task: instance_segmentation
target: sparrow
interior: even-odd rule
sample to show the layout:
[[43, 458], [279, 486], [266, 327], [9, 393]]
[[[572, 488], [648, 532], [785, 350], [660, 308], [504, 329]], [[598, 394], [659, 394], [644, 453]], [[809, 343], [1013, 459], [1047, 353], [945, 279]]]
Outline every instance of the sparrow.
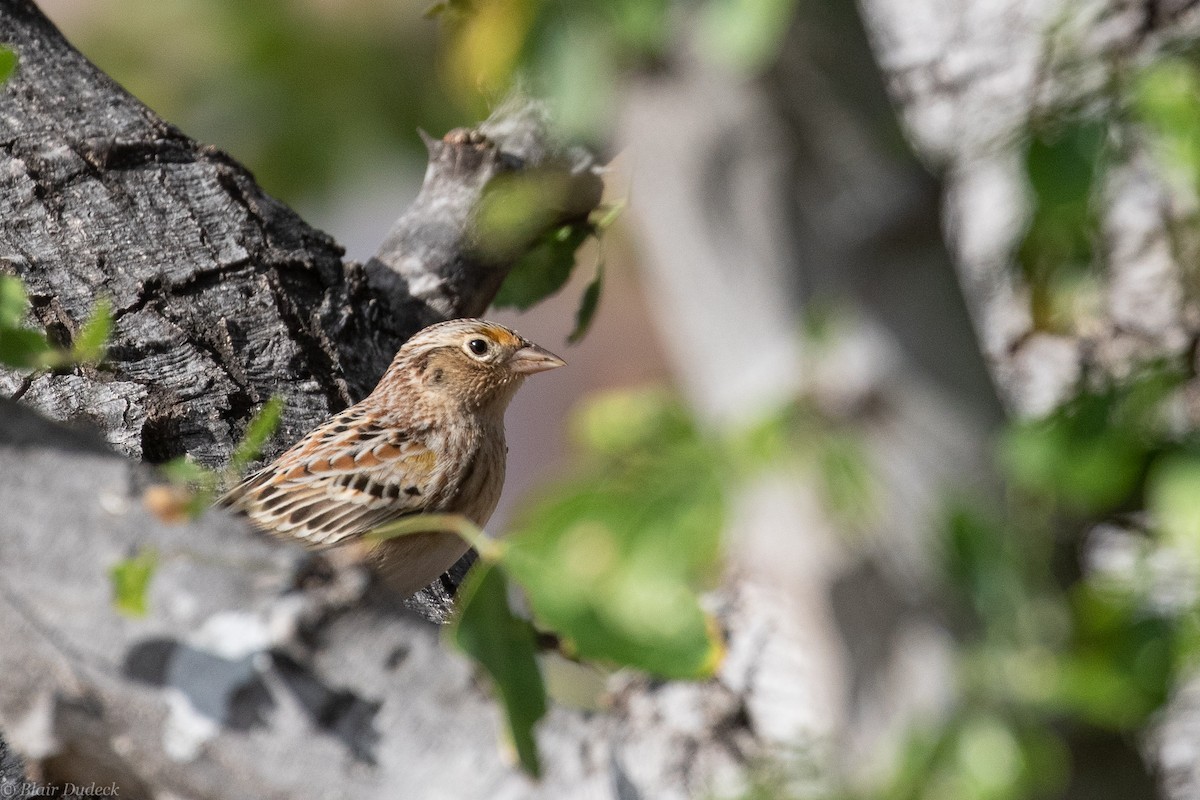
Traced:
[[430, 531], [367, 544], [364, 535], [376, 528], [410, 515], [433, 512], [461, 514], [483, 529], [497, 505], [503, 487], [507, 451], [503, 419], [506, 408], [527, 376], [566, 365], [563, 360], [504, 326], [480, 319], [457, 319], [423, 328], [403, 345], [374, 390], [360, 402], [329, 418], [271, 463], [223, 495], [217, 502], [244, 516], [258, 529], [318, 550], [353, 543], [367, 547], [368, 556], [386, 584], [408, 596], [435, 580], [465, 553], [469, 546], [454, 533]]

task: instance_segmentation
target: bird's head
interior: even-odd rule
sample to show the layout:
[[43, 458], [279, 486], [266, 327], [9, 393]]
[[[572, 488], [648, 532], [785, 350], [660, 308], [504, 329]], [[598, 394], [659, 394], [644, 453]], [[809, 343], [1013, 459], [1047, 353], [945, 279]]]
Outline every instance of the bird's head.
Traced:
[[522, 337], [514, 331], [499, 324], [477, 319], [459, 319], [432, 325], [415, 334], [400, 350], [380, 385], [384, 386], [392, 376], [416, 383], [422, 390], [458, 401], [469, 407], [480, 408], [497, 403], [505, 406], [525, 377], [565, 365], [565, 361]]

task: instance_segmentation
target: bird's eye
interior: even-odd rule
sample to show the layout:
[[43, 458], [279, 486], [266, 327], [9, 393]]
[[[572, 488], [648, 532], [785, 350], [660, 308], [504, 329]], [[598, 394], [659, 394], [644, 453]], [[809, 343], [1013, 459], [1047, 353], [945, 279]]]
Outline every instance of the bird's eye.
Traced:
[[476, 338], [468, 341], [468, 347], [473, 354], [477, 356], [483, 356], [489, 351], [489, 343], [484, 339], [480, 338]]

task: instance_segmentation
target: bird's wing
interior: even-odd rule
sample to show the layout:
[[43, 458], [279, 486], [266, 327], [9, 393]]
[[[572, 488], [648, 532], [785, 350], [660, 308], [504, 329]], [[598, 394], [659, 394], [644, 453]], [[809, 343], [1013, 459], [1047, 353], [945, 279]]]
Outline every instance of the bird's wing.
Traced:
[[403, 516], [425, 510], [438, 494], [444, 477], [436, 455], [423, 433], [373, 425], [353, 409], [334, 417], [310, 433], [277, 460], [227, 493], [219, 502], [247, 515], [253, 524], [269, 532], [306, 541], [312, 545], [329, 546]]

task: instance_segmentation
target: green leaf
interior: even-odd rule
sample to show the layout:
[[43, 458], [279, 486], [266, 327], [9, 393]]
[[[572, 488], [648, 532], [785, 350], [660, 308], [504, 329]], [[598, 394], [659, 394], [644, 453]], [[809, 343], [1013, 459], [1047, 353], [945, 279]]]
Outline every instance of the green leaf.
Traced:
[[160, 472], [172, 482], [176, 484], [195, 486], [200, 486], [215, 479], [214, 472], [196, 463], [186, 456], [182, 456], [162, 464], [159, 468]]
[[1151, 133], [1151, 142], [1159, 158], [1166, 168], [1167, 178], [1179, 176], [1194, 190], [1200, 187], [1200, 76], [1193, 65], [1180, 58], [1162, 60], [1143, 71], [1133, 85], [1133, 111]]
[[27, 295], [23, 285], [19, 278], [8, 276], [0, 276], [0, 329], [18, 327], [22, 324], [28, 311], [29, 303]]
[[585, 289], [576, 316], [576, 321], [574, 329], [568, 337], [568, 342], [573, 344], [581, 341], [589, 329], [599, 303], [603, 284], [604, 272], [604, 266], [602, 262], [597, 264], [595, 276]]
[[498, 308], [513, 308], [524, 310], [560, 290], [569, 278], [575, 262], [575, 252], [591, 233], [586, 226], [561, 226], [544, 237], [520, 259], [506, 278], [492, 304]]
[[74, 362], [89, 363], [96, 363], [103, 359], [105, 352], [105, 346], [111, 331], [113, 320], [111, 303], [106, 299], [102, 299], [96, 303], [91, 315], [81, 328], [72, 345], [70, 357]]
[[1089, 722], [1115, 730], [1136, 731], [1164, 703], [1171, 690], [1173, 674], [1172, 642], [1177, 623], [1144, 608], [1131, 597], [1101, 590], [1083, 582], [1075, 586], [1069, 597], [1074, 630], [1072, 647], [1063, 660], [1059, 694], [1059, 701]]
[[764, 68], [775, 56], [789, 27], [789, 21], [793, 15], [795, 0], [708, 0], [702, 7], [701, 24], [702, 52], [740, 70], [751, 72]]
[[6, 46], [0, 45], [0, 84], [6, 83], [17, 67], [18, 61], [18, 57], [15, 51]]
[[1194, 454], [1180, 454], [1159, 459], [1152, 468], [1147, 480], [1148, 509], [1168, 542], [1193, 556], [1200, 556], [1200, 457]]
[[872, 493], [873, 482], [867, 456], [861, 441], [856, 437], [843, 433], [829, 432], [816, 439], [817, 453], [817, 462], [822, 498], [830, 511], [837, 519], [856, 524], [868, 521], [875, 510]]
[[283, 400], [278, 396], [273, 396], [259, 411], [250, 422], [230, 461], [229, 470], [238, 473], [242, 472], [248, 464], [260, 456], [262, 449], [279, 425], [283, 408]]
[[1045, 419], [1021, 423], [1012, 427], [1001, 441], [1000, 454], [1002, 463], [1014, 483], [1040, 495], [1048, 495], [1071, 510], [1096, 513], [1116, 508], [1134, 491], [1144, 471], [1148, 454], [1143, 428], [1155, 406], [1128, 389], [1081, 395]]
[[600, 205], [589, 215], [589, 222], [597, 235], [612, 226], [625, 210], [627, 204], [626, 200], [622, 199], [617, 201]]
[[703, 677], [711, 674], [723, 654], [710, 619], [702, 612], [696, 590], [711, 577], [719, 555], [724, 512], [724, 454], [717, 445], [699, 432], [675, 399], [663, 393], [610, 394], [585, 415], [582, 429], [598, 446], [592, 468], [529, 510], [506, 540], [503, 565], [525, 590], [536, 619], [563, 637], [575, 654], [585, 658], [631, 666], [665, 677]]
[[37, 331], [19, 328], [0, 329], [0, 363], [20, 369], [29, 369], [41, 367], [52, 349], [43, 333]]
[[547, 710], [545, 686], [536, 659], [536, 634], [529, 622], [514, 616], [508, 604], [506, 579], [500, 568], [489, 564], [480, 564], [469, 575], [459, 595], [459, 614], [449, 631], [452, 640], [488, 672], [505, 708], [510, 736], [521, 765], [531, 776], [540, 776], [540, 766], [533, 728]]
[[575, 415], [572, 424], [574, 437], [583, 446], [596, 453], [614, 457], [628, 456], [639, 451], [649, 453], [654, 445], [672, 444], [696, 438], [695, 427], [685, 408], [664, 388], [644, 388], [637, 390], [611, 391], [591, 397]]
[[980, 715], [967, 721], [959, 731], [956, 743], [956, 762], [954, 771], [967, 789], [963, 796], [982, 798], [1018, 797], [1022, 778], [1026, 767], [1020, 744], [1014, 732], [998, 716]]
[[489, 183], [481, 200], [474, 227], [476, 246], [486, 258], [498, 260], [513, 258], [538, 241], [556, 237], [558, 229], [551, 230], [553, 223], [567, 203], [570, 191], [569, 178], [553, 172], [533, 169], [525, 172], [502, 174]]
[[131, 617], [142, 617], [147, 613], [146, 594], [157, 565], [157, 553], [152, 549], [142, 549], [134, 556], [118, 562], [108, 571], [113, 591], [113, 604], [118, 612]]
[[544, 28], [536, 45], [538, 85], [534, 88], [551, 103], [556, 127], [570, 141], [588, 141], [602, 135], [614, 116], [616, 97], [615, 87], [619, 86], [622, 66], [619, 51], [612, 27], [587, 15], [577, 15], [570, 23]]
[[1107, 127], [1102, 123], [1088, 120], [1070, 120], [1036, 132], [1026, 149], [1025, 168], [1033, 193], [1033, 214], [1018, 252], [1018, 259], [1032, 290], [1032, 307], [1035, 323], [1040, 329], [1070, 328], [1071, 297], [1092, 261], [1094, 240], [1098, 228], [1094, 202], [1104, 177]]

